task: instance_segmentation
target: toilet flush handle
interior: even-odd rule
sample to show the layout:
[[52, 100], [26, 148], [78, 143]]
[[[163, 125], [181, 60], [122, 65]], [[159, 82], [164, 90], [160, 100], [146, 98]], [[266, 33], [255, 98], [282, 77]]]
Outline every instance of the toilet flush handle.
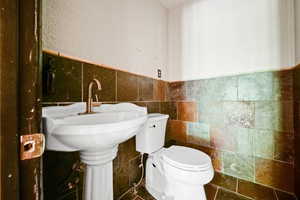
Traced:
[[156, 128], [156, 127], [155, 123], [154, 125], [151, 125], [150, 128]]

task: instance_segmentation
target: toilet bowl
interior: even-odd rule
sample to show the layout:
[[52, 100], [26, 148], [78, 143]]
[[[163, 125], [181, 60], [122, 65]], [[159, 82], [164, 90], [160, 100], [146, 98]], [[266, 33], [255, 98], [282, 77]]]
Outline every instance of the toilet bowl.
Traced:
[[155, 114], [150, 114], [144, 131], [138, 134], [136, 138], [137, 151], [149, 154], [148, 158], [146, 162], [146, 188], [153, 197], [159, 200], [206, 200], [204, 185], [210, 182], [213, 178], [214, 172], [210, 157], [206, 154], [198, 150], [187, 147], [179, 146], [174, 145], [168, 148], [163, 148], [165, 134], [166, 124], [169, 115]]

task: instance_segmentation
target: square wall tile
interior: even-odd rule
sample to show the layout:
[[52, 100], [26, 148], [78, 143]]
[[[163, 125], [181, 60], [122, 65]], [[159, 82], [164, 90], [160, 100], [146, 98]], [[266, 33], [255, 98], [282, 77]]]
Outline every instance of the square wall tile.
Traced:
[[202, 101], [197, 102], [198, 106], [198, 110], [197, 108], [198, 114], [198, 120], [202, 122], [204, 122], [211, 125], [212, 126], [218, 126], [216, 127], [224, 126], [224, 102], [222, 101], [204, 100], [200, 100]]
[[186, 95], [189, 100], [206, 101], [222, 101], [226, 100], [231, 101], [236, 101], [237, 99], [237, 77], [220, 77], [222, 78], [205, 79], [201, 80], [187, 81], [185, 85], [186, 87]]
[[185, 81], [185, 84], [186, 100], [190, 100], [193, 101], [202, 99], [201, 97], [202, 93], [201, 89], [203, 88], [201, 87], [204, 81], [205, 80], [193, 80], [191, 81]]
[[221, 150], [225, 150], [239, 153], [240, 154], [252, 156], [254, 151], [254, 145], [253, 136], [254, 138], [253, 130], [251, 129], [242, 128], [238, 127], [226, 127], [216, 128], [212, 127], [211, 130], [211, 146]]
[[167, 82], [159, 80], [153, 80], [153, 99], [157, 101], [166, 101], [166, 92], [168, 84]]
[[237, 141], [237, 152], [240, 154], [252, 156], [254, 155], [254, 131], [253, 129], [241, 128], [233, 128], [233, 132], [234, 130], [236, 135]]
[[43, 54], [44, 64], [44, 70], [48, 71], [47, 73], [50, 78], [51, 75], [51, 80], [43, 80], [43, 85], [47, 88], [43, 88], [43, 102], [78, 102], [82, 101], [82, 96], [81, 92], [82, 86], [82, 65], [80, 62], [61, 57], [55, 56], [53, 55]]
[[276, 100], [280, 101], [283, 100], [293, 100], [293, 70], [283, 70], [285, 71], [281, 71], [273, 72], [273, 99]]
[[221, 99], [227, 101], [234, 101], [238, 100], [238, 76], [231, 76], [227, 77], [223, 77], [220, 82], [219, 88], [220, 88]]
[[255, 165], [255, 173], [256, 177], [255, 178], [256, 182], [262, 184], [276, 188], [285, 191], [290, 192], [294, 192], [294, 168], [292, 164], [285, 163], [261, 158], [256, 158]]
[[276, 131], [275, 136], [274, 149], [275, 147], [274, 155], [274, 159], [277, 160], [292, 163], [294, 162], [294, 158], [295, 152], [294, 154], [295, 144], [294, 137], [294, 133], [284, 132], [277, 132]]
[[273, 76], [272, 72], [265, 72], [261, 73], [255, 73], [244, 75], [239, 76], [238, 79], [238, 100], [249, 101], [273, 100]]
[[187, 141], [187, 136], [186, 132], [187, 130], [187, 126], [185, 122], [177, 120], [168, 120], [167, 127], [167, 140], [175, 140], [177, 142], [186, 143]]
[[244, 128], [252, 128], [254, 127], [255, 115], [254, 103], [252, 102], [224, 102], [223, 106], [224, 112], [225, 124], [229, 126], [236, 126]]
[[128, 73], [120, 71], [117, 71], [117, 101], [137, 101], [138, 99], [138, 77], [139, 76]]
[[254, 134], [254, 136], [255, 156], [256, 156], [269, 159], [273, 159], [274, 153], [274, 147], [275, 143], [274, 136], [274, 131], [268, 130], [256, 130]]
[[168, 84], [167, 95], [168, 100], [173, 101], [185, 100], [186, 98], [185, 82], [173, 82]]
[[197, 121], [198, 116], [197, 107], [197, 106], [196, 102], [178, 102], [178, 119], [184, 121], [188, 121], [193, 122]]
[[294, 130], [294, 112], [293, 107], [294, 103], [291, 101], [281, 101], [277, 107], [277, 125], [277, 130], [280, 131], [293, 132]]
[[188, 128], [187, 132], [188, 136], [188, 142], [194, 144], [205, 146], [210, 146], [210, 129], [209, 125], [201, 122], [196, 122], [192, 123], [188, 123]]
[[271, 101], [259, 101], [255, 102], [255, 126], [257, 129], [261, 129], [276, 130], [277, 128], [276, 123], [277, 125], [277, 111], [278, 103]]
[[235, 130], [231, 128], [227, 127], [210, 127], [210, 142], [211, 146], [219, 150], [223, 150], [235, 152], [237, 151], [237, 139]]
[[208, 100], [227, 101], [237, 101], [238, 89], [238, 87], [237, 76], [230, 76], [228, 77], [222, 77], [218, 78], [208, 79], [202, 81], [200, 93], [201, 95], [199, 100], [204, 99]]
[[153, 83], [153, 79], [141, 76], [139, 76], [138, 79], [138, 90], [139, 100], [142, 101], [149, 101], [153, 100], [154, 94], [153, 96], [154, 88]]
[[251, 181], [253, 182], [254, 180], [254, 158], [251, 156], [244, 155], [240, 154], [227, 152], [223, 152], [223, 153], [224, 173], [228, 174], [232, 176], [237, 177], [244, 180]]
[[293, 102], [291, 101], [280, 101], [282, 102], [274, 101], [259, 101], [255, 102], [255, 127], [259, 129], [264, 129], [282, 131], [293, 132], [294, 127], [293, 110]]
[[83, 66], [83, 91], [84, 101], [88, 100], [87, 99], [88, 93], [88, 86], [90, 82], [94, 79], [98, 79], [100, 81], [102, 90], [98, 91], [95, 89], [93, 89], [93, 94], [97, 94], [99, 98], [99, 101], [116, 101], [116, 71], [98, 66], [90, 64], [84, 63]]
[[160, 107], [162, 115], [163, 114], [167, 114], [169, 115], [169, 119], [171, 119], [176, 120], [177, 118], [177, 103], [175, 102], [161, 102]]

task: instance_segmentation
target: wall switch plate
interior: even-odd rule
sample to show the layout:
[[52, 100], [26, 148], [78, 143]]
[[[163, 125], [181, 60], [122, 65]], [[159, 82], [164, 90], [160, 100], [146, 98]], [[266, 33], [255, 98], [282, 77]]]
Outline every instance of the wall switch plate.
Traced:
[[162, 73], [161, 69], [159, 69], [157, 70], [158, 74], [158, 78], [161, 78], [162, 74]]

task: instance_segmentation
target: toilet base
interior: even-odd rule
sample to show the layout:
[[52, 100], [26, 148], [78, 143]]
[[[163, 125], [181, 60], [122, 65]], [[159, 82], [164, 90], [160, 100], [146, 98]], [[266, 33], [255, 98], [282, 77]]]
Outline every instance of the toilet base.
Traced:
[[190, 186], [192, 185], [187, 186], [186, 184], [182, 184], [178, 182], [174, 182], [173, 180], [169, 180], [168, 183], [167, 191], [166, 193], [173, 197], [172, 200], [207, 200], [206, 195], [204, 190], [204, 186]]
[[174, 200], [174, 197], [170, 196], [166, 196], [165, 194], [161, 193], [158, 191], [157, 191], [150, 186], [146, 185], [146, 188], [147, 190], [155, 199], [160, 200]]
[[206, 194], [205, 196], [204, 186], [198, 185], [187, 185], [178, 181], [176, 181], [171, 177], [166, 177], [162, 172], [162, 168], [161, 164], [156, 161], [150, 156], [146, 162], [146, 189], [155, 199], [160, 200], [206, 200]]
[[173, 190], [165, 193], [162, 193], [158, 191], [157, 191], [150, 186], [146, 185], [146, 188], [147, 190], [155, 199], [160, 200], [207, 200], [205, 192], [204, 187], [202, 186], [195, 188], [189, 188], [187, 191], [186, 188], [180, 187], [180, 189], [179, 191], [177, 187], [171, 189]]

